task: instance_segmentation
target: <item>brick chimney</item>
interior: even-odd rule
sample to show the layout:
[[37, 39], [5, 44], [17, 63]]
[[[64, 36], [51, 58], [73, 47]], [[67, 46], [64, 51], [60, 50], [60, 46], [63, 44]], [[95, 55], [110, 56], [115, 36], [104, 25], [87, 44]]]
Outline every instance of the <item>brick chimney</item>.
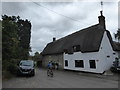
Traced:
[[57, 40], [55, 39], [57, 38], [53, 37], [53, 42]]
[[106, 29], [105, 20], [105, 16], [104, 18], [103, 13], [104, 12], [100, 11], [101, 16], [98, 17], [99, 21], [99, 25], [100, 25], [105, 29]]

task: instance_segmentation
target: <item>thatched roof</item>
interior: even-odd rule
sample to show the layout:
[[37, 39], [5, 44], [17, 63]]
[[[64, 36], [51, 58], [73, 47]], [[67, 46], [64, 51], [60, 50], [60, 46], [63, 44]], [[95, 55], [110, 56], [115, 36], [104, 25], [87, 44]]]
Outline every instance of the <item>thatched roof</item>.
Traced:
[[94, 25], [90, 27], [80, 30], [67, 36], [57, 40], [53, 42], [47, 44], [47, 45], [44, 49], [42, 53], [42, 55], [46, 55], [55, 54], [63, 53], [65, 51], [63, 50], [68, 50], [68, 52], [70, 52], [73, 46], [78, 45], [80, 45], [80, 50], [82, 53], [91, 52], [95, 52], [99, 51], [99, 50], [103, 36], [105, 31], [107, 32], [107, 35], [113, 48], [113, 50], [118, 50], [113, 42], [109, 31], [104, 29], [104, 28], [100, 26], [102, 25], [97, 24], [95, 25]]

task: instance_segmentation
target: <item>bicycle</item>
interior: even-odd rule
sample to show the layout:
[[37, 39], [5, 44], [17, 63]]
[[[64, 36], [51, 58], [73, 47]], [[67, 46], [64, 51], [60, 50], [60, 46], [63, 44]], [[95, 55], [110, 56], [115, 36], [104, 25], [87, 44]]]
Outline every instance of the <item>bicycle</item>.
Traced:
[[48, 69], [47, 72], [47, 76], [53, 77], [53, 73], [52, 69]]

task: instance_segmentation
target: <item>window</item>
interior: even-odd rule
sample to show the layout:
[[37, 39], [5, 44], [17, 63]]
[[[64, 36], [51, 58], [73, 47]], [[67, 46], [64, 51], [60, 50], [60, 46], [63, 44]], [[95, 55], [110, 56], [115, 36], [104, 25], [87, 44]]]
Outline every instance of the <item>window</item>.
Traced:
[[114, 56], [116, 53], [113, 53]]
[[89, 60], [90, 68], [91, 68], [95, 69], [96, 67], [96, 65], [95, 60]]
[[64, 49], [65, 54], [69, 53], [68, 52], [68, 50], [66, 49]]
[[110, 58], [109, 54], [107, 57], [108, 58]]
[[72, 52], [68, 52], [69, 55], [70, 53], [70, 55], [74, 53]]
[[80, 51], [80, 45], [77, 45], [73, 46], [73, 51], [76, 52]]
[[75, 67], [82, 67], [83, 69], [84, 65], [83, 60], [75, 60]]
[[68, 60], [65, 60], [65, 66], [68, 66]]

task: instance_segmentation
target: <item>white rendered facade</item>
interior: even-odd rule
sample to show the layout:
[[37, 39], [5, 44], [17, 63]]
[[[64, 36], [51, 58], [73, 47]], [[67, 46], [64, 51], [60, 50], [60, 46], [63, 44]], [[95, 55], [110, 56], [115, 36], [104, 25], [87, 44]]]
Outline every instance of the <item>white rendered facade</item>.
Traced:
[[[85, 52], [87, 53], [75, 52], [72, 54], [65, 54], [65, 52], [63, 57], [64, 59], [64, 69], [75, 70], [79, 71], [83, 71], [97, 73], [102, 73], [107, 70], [110, 69], [111, 65], [112, 67], [112, 64], [116, 57], [118, 57], [117, 53], [114, 51], [113, 50], [108, 38], [107, 33], [106, 35], [106, 31], [105, 31], [102, 39], [100, 47], [98, 52], [87, 52], [89, 53]], [[83, 60], [83, 62], [84, 66], [82, 67], [75, 67], [75, 60]], [[94, 68], [90, 68], [90, 64], [89, 60], [95, 60], [96, 67]], [[66, 67], [65, 63], [65, 59], [66, 60], [68, 61], [68, 65]]]

